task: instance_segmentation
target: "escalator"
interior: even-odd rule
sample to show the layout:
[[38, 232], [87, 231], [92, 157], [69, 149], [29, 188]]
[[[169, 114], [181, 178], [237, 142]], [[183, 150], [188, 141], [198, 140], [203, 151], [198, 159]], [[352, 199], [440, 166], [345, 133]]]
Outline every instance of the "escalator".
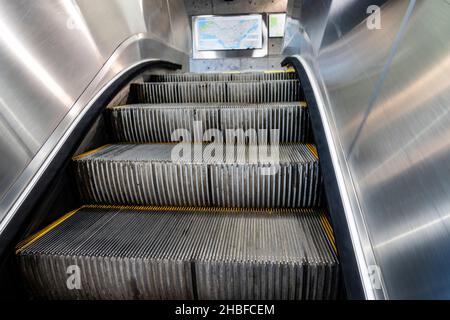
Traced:
[[313, 138], [308, 109], [299, 80], [293, 71], [257, 73], [187, 74], [146, 75], [144, 81], [130, 84], [126, 104], [108, 107], [106, 111], [111, 139], [108, 144], [73, 156], [73, 173], [83, 205], [20, 242], [16, 248], [18, 267], [24, 283], [32, 298], [39, 299], [337, 299], [342, 285], [338, 255], [326, 208], [320, 164]]

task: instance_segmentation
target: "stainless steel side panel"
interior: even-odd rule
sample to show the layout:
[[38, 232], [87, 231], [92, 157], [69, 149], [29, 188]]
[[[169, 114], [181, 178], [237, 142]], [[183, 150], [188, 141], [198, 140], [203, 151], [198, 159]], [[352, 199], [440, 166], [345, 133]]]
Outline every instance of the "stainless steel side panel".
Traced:
[[17, 0], [13, 1], [1, 0], [0, 5], [0, 148], [2, 156], [0, 160], [0, 233], [8, 221], [4, 219], [11, 209], [17, 208], [18, 200], [59, 141], [88, 104], [104, 86], [138, 62], [153, 60], [163, 60], [185, 65], [190, 51], [190, 29], [183, 0], [74, 0]]
[[[346, 199], [345, 213], [349, 226], [353, 228], [352, 242], [359, 261], [360, 278], [364, 285], [367, 298], [376, 299], [387, 298], [396, 299], [409, 298], [450, 299], [450, 76], [450, 2], [445, 0], [425, 1], [335, 1], [331, 2], [325, 19], [314, 19], [313, 4], [307, 1], [290, 1], [290, 21], [287, 32], [295, 36], [285, 46], [290, 54], [300, 54], [301, 59], [310, 71], [316, 85], [317, 94], [329, 132], [329, 146], [335, 154], [334, 163], [341, 175], [341, 196]], [[367, 6], [377, 3], [381, 8], [381, 30], [370, 30], [367, 26]], [[381, 273], [377, 276], [378, 267]]]

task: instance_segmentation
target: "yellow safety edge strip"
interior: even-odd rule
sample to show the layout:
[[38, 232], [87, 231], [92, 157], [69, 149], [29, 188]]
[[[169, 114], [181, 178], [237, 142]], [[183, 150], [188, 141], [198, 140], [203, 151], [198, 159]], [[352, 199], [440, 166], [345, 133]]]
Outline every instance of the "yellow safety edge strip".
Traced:
[[291, 73], [295, 72], [295, 69], [291, 67], [288, 68], [283, 70], [282, 69], [268, 70], [262, 71], [267, 74], [268, 73]]
[[335, 240], [333, 230], [330, 223], [329, 222], [327, 217], [325, 216], [323, 216], [323, 221], [325, 224], [325, 226], [329, 232], [331, 238], [334, 243]]
[[[179, 206], [181, 207], [173, 206], [138, 206], [116, 205], [100, 205], [96, 204], [94, 205], [84, 205], [66, 214], [43, 229], [21, 241], [16, 247], [16, 254], [20, 253], [21, 251], [69, 218], [82, 209], [86, 208], [95, 209], [107, 209], [130, 210], [153, 211], [185, 211], [208, 212], [234, 212], [232, 213], [246, 212], [283, 213], [312, 213], [318, 211], [310, 208], [235, 208], [213, 207], [187, 207]], [[320, 211], [322, 224], [335, 250], [336, 250], [334, 243], [334, 236], [330, 232], [331, 228], [324, 215], [323, 211]], [[326, 221], [322, 220], [323, 217]]]
[[85, 152], [79, 155], [73, 157], [72, 160], [78, 160], [89, 155], [101, 150], [107, 147], [113, 145], [111, 144], [107, 144], [102, 146], [101, 146], [92, 150]]
[[316, 148], [315, 145], [311, 144], [306, 144], [307, 148], [311, 151], [316, 158], [317, 159], [319, 159], [319, 156]]
[[276, 213], [310, 213], [317, 212], [317, 208], [316, 210], [309, 208], [238, 208], [234, 207], [230, 208], [224, 207], [215, 207], [173, 206], [150, 206], [140, 205], [136, 206], [122, 205], [108, 205], [95, 204], [91, 205], [83, 205], [80, 209], [86, 208], [97, 209], [118, 209], [131, 210], [154, 211], [186, 211], [209, 212], [253, 212]]
[[326, 235], [335, 253], [337, 253], [337, 248], [335, 242], [334, 234], [331, 226], [327, 218], [323, 213], [320, 218], [320, 219]]
[[[271, 73], [290, 73], [295, 72], [295, 69], [291, 67], [285, 69], [263, 70], [262, 71], [264, 73], [266, 74]], [[244, 72], [233, 70], [229, 70], [231, 71], [226, 71], [220, 72], [218, 73], [227, 74], [238, 74], [253, 73], [257, 73], [262, 72], [260, 71], [256, 70], [253, 72], [246, 71]]]
[[[182, 142], [183, 141], [173, 141], [169, 142], [141, 142], [137, 143], [129, 142], [120, 142], [114, 143], [117, 145], [121, 145], [136, 144], [140, 145], [151, 144], [178, 144]], [[73, 157], [72, 160], [79, 160], [86, 156], [87, 156], [105, 148], [114, 145], [112, 144], [107, 144], [105, 145], [100, 147], [84, 153]], [[319, 158], [316, 147], [312, 144], [305, 144], [307, 147], [313, 154], [318, 160]], [[280, 145], [304, 144], [305, 143], [289, 142], [284, 142], [279, 144]], [[187, 142], [185, 143], [200, 144], [204, 144], [209, 142], [205, 141], [203, 142]]]
[[72, 216], [81, 209], [83, 208], [81, 207], [66, 214], [43, 229], [21, 241], [16, 247], [16, 249], [15, 253], [17, 254], [31, 244], [56, 227], [63, 222]]

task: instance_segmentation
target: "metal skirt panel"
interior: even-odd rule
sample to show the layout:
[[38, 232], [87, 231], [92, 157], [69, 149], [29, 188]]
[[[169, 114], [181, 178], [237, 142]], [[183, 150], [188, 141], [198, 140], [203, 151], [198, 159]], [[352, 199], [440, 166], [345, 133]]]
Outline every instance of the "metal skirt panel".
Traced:
[[[338, 279], [339, 266], [332, 239], [325, 228], [323, 212], [310, 210], [261, 212], [215, 210], [199, 211], [116, 208], [83, 208], [27, 245], [18, 252], [20, 270], [36, 298], [45, 299], [280, 299], [288, 300], [305, 299], [336, 299], [339, 284]], [[76, 270], [81, 285], [76, 288], [70, 287], [69, 270]]]

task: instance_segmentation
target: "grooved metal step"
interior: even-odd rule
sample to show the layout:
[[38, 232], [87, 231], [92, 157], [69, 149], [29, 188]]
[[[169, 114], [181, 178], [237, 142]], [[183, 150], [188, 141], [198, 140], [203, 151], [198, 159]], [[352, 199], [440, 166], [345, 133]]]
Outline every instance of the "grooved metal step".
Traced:
[[[303, 94], [295, 72], [271, 73], [187, 74], [147, 75], [142, 78], [148, 82], [131, 84], [127, 105], [109, 108], [113, 134], [120, 143], [105, 146], [74, 157], [75, 176], [83, 201], [90, 204], [67, 214], [46, 228], [26, 239], [17, 246], [18, 265], [34, 297], [46, 299], [336, 299], [339, 286], [339, 265], [332, 229], [321, 207], [323, 185], [316, 148], [309, 143], [312, 139], [308, 110], [303, 102]], [[177, 129], [174, 138], [195, 141], [204, 139], [205, 143], [168, 143]], [[279, 139], [273, 142], [276, 133], [270, 129], [278, 129]]]
[[[274, 299], [336, 299], [339, 283], [339, 266], [334, 247], [334, 239], [324, 212], [308, 210], [260, 212], [256, 211], [212, 209], [205, 210], [165, 208], [91, 208], [87, 207], [69, 214], [42, 231], [19, 244], [16, 252], [18, 256], [20, 269], [35, 296], [44, 299]], [[79, 287], [73, 288], [76, 282], [67, 278], [79, 276]]]
[[[317, 155], [313, 146], [301, 144], [279, 145], [279, 158], [273, 157], [267, 152], [269, 147], [262, 145], [253, 145], [191, 144], [181, 143], [179, 144], [148, 144], [134, 145], [128, 144], [110, 145], [90, 153], [75, 158], [78, 183], [83, 198], [89, 203], [137, 204], [199, 206], [244, 207], [250, 208], [311, 207], [318, 206], [321, 200], [322, 182]], [[277, 149], [272, 149], [274, 156]]]
[[[280, 103], [258, 104], [232, 104], [220, 103], [198, 104], [137, 104], [114, 107], [110, 109], [110, 116], [113, 132], [117, 141], [134, 143], [179, 141], [179, 137], [173, 134], [176, 130], [185, 129], [190, 133], [189, 141], [203, 142], [203, 132], [210, 129], [216, 129], [220, 130], [221, 141], [225, 141], [226, 135], [226, 130], [234, 129], [251, 130], [267, 130], [268, 141], [271, 141], [271, 130], [277, 130], [279, 143], [296, 142], [311, 143], [312, 136], [309, 119], [308, 107], [302, 102], [284, 102]], [[201, 121], [202, 131], [194, 138], [194, 132], [199, 129], [194, 127], [194, 121]]]
[[235, 82], [221, 81], [209, 82], [204, 81], [192, 82], [159, 82], [131, 83], [128, 104], [141, 103], [248, 103], [292, 102], [303, 101], [299, 80], [273, 80], [271, 81]]
[[263, 80], [267, 81], [274, 80], [286, 80], [297, 79], [296, 72], [245, 72], [243, 73], [193, 73], [171, 74], [163, 74], [147, 75], [144, 79], [148, 82], [183, 82], [206, 81], [259, 81]]

